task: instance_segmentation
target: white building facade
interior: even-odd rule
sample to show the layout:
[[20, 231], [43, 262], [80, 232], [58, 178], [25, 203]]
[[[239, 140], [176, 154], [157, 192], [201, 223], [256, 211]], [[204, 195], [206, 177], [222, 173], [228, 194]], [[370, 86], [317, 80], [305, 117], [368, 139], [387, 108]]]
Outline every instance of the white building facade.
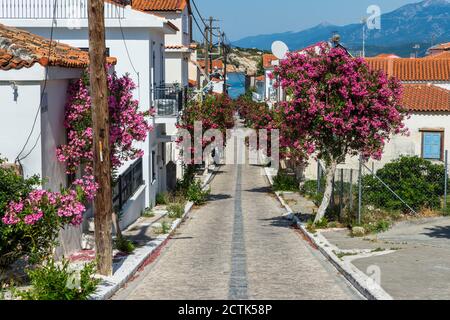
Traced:
[[[116, 57], [118, 61], [115, 70], [119, 76], [129, 74], [137, 86], [134, 95], [139, 101], [140, 111], [147, 111], [154, 107], [157, 113], [150, 120], [155, 130], [148, 133], [147, 141], [138, 145], [144, 152], [143, 159], [133, 162], [127, 163], [118, 170], [119, 179], [127, 180], [135, 171], [142, 175], [142, 185], [137, 186], [131, 195], [123, 195], [123, 190], [115, 190], [115, 204], [121, 207], [122, 228], [128, 226], [137, 219], [145, 208], [155, 206], [156, 194], [167, 190], [167, 160], [171, 155], [165, 144], [173, 140], [168, 134], [174, 128], [179, 110], [177, 95], [155, 96], [154, 87], [166, 84], [165, 51], [165, 35], [176, 35], [179, 29], [163, 17], [128, 6], [116, 4], [112, 1], [105, 1], [105, 14], [106, 46], [109, 55]], [[89, 47], [87, 9], [88, 0], [67, 1], [63, 0], [56, 1], [57, 7], [53, 7], [55, 0], [3, 0], [0, 9], [0, 23], [27, 30], [35, 34], [48, 38], [52, 35], [53, 39], [87, 51]], [[158, 109], [154, 102], [159, 99], [169, 103]], [[58, 142], [65, 139], [65, 133], [61, 132]], [[63, 104], [59, 112], [64, 112]], [[66, 92], [61, 87], [61, 94]], [[33, 7], [28, 4], [34, 2]]]

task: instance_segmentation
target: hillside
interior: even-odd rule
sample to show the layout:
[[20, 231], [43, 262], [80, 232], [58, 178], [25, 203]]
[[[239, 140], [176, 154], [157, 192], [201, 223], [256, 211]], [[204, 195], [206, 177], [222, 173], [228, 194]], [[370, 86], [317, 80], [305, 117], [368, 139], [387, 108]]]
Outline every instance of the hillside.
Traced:
[[[417, 3], [409, 4], [381, 16], [381, 30], [369, 30], [366, 35], [366, 51], [368, 56], [383, 53], [394, 53], [401, 56], [408, 57], [414, 52], [413, 45], [420, 44], [419, 54], [423, 55], [427, 49], [433, 44], [450, 41], [450, 0], [428, 0]], [[291, 50], [299, 49], [320, 41], [328, 40], [333, 32], [337, 31], [341, 36], [342, 42], [351, 52], [358, 54], [362, 49], [362, 27], [360, 23], [341, 26], [332, 25], [327, 23], [322, 23], [312, 28], [298, 32], [290, 32], [267, 35], [252, 36], [233, 42], [237, 46], [247, 48], [257, 48], [268, 51], [273, 41], [280, 40], [286, 42]]]
[[260, 50], [240, 48], [232, 48], [231, 52], [228, 56], [228, 63], [235, 67], [235, 71], [245, 73], [249, 75], [255, 75], [258, 71], [259, 65], [261, 61], [261, 57], [264, 51]]

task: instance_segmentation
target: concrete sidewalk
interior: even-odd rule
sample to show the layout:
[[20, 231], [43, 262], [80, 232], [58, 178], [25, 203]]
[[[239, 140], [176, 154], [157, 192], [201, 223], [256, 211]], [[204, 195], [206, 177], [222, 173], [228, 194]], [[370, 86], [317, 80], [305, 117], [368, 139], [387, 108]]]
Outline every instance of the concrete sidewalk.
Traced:
[[354, 289], [321, 254], [307, 243], [298, 232], [290, 227], [291, 222], [282, 218], [284, 211], [272, 193], [260, 167], [245, 165], [222, 167], [212, 184], [211, 200], [205, 205], [192, 211], [189, 218], [172, 238], [156, 260], [150, 264], [112, 298], [115, 299], [192, 299], [199, 300], [208, 299], [255, 300], [274, 299], [307, 299], [317, 300], [340, 299], [361, 299]]
[[[373, 236], [362, 238], [351, 238], [347, 230], [324, 232], [320, 232], [329, 242], [342, 250], [369, 249], [377, 252], [379, 254], [364, 258], [352, 257], [352, 264], [369, 276], [376, 269], [380, 270], [381, 287], [395, 299], [430, 299], [434, 300], [441, 299], [450, 299], [450, 217], [434, 218], [400, 222], [387, 232]], [[380, 255], [383, 251], [387, 253]]]

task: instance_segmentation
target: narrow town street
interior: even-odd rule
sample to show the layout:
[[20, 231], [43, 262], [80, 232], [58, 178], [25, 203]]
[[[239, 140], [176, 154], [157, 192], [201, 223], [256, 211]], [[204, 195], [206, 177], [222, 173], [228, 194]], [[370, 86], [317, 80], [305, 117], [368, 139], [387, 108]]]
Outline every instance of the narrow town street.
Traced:
[[359, 299], [360, 297], [346, 281], [321, 255], [306, 242], [296, 230], [290, 228], [290, 222], [282, 219], [283, 209], [272, 194], [260, 167], [247, 165], [222, 166], [212, 182], [211, 199], [206, 205], [193, 211], [185, 222], [163, 250], [158, 258], [115, 295], [113, 299], [253, 299]]

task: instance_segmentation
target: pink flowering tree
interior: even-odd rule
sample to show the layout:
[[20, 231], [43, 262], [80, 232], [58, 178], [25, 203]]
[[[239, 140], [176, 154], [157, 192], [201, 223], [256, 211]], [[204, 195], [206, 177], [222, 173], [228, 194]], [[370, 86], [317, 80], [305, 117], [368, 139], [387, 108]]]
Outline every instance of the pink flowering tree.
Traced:
[[[98, 187], [93, 175], [93, 154], [92, 150], [93, 136], [91, 110], [92, 106], [89, 91], [89, 77], [86, 71], [82, 78], [70, 84], [66, 106], [66, 115], [64, 124], [68, 135], [67, 144], [60, 146], [57, 150], [57, 159], [66, 164], [67, 173], [74, 175], [81, 172], [81, 178], [74, 181], [74, 185], [80, 188], [84, 193], [87, 200], [92, 201], [95, 197]], [[135, 146], [135, 142], [144, 142], [152, 128], [147, 121], [148, 117], [152, 115], [152, 111], [142, 112], [138, 110], [139, 102], [133, 98], [133, 91], [136, 87], [131, 78], [127, 75], [118, 78], [115, 73], [108, 76], [110, 128], [110, 138], [112, 170], [118, 169], [124, 162], [137, 159], [143, 156], [143, 151]]]
[[399, 105], [402, 89], [400, 83], [394, 78], [389, 79], [380, 71], [371, 71], [363, 58], [352, 58], [343, 48], [332, 48], [322, 45], [319, 50], [311, 49], [304, 53], [290, 53], [275, 69], [274, 75], [278, 78], [278, 85], [284, 89], [288, 98], [277, 107], [277, 112], [282, 120], [280, 121], [281, 145], [292, 150], [298, 150], [297, 154], [303, 154], [306, 158], [312, 155], [326, 164], [326, 186], [322, 203], [316, 216], [315, 223], [322, 220], [329, 205], [332, 191], [332, 181], [339, 163], [344, 162], [346, 157], [361, 155], [365, 158], [380, 159], [385, 145], [392, 135], [405, 133], [404, 118], [407, 111]]

